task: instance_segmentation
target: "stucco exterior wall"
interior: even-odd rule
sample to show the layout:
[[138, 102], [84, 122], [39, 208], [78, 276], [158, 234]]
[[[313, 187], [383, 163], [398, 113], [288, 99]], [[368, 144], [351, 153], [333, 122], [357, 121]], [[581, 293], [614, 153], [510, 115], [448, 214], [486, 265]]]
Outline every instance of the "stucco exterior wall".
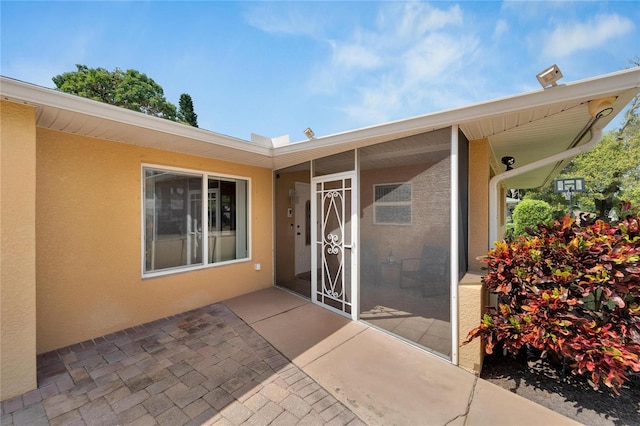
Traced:
[[[272, 247], [273, 243], [272, 170], [241, 165], [72, 135], [45, 129], [37, 129], [37, 186], [36, 190], [37, 272], [37, 352], [41, 353], [263, 288], [273, 285]], [[184, 168], [250, 178], [250, 235], [251, 257], [249, 261], [145, 279], [141, 278], [141, 167], [142, 163]], [[261, 263], [261, 271], [255, 271], [255, 263]]]
[[36, 240], [35, 218], [36, 156], [35, 107], [0, 101], [0, 221], [1, 225], [0, 260], [0, 400], [5, 400], [28, 391], [36, 387], [36, 359], [35, 355], [36, 337]]
[[469, 260], [469, 271], [481, 272], [482, 264], [477, 259], [478, 256], [485, 255], [490, 245], [488, 233], [489, 219], [489, 203], [490, 157], [491, 153], [489, 144], [487, 139], [470, 141], [469, 146], [469, 252], [468, 258]]
[[467, 345], [461, 346], [467, 337], [468, 332], [479, 324], [482, 317], [484, 308], [487, 303], [487, 292], [481, 282], [483, 264], [476, 259], [486, 254], [490, 244], [488, 232], [489, 218], [489, 182], [491, 178], [490, 158], [491, 150], [487, 139], [482, 139], [469, 142], [469, 207], [469, 233], [468, 248], [469, 272], [463, 277], [458, 287], [458, 321], [459, 333], [458, 340], [459, 344], [458, 361], [459, 366], [478, 375], [481, 370], [484, 354], [480, 340], [475, 340]]
[[481, 342], [478, 338], [464, 346], [462, 344], [466, 339], [469, 332], [480, 324], [480, 320], [483, 314], [484, 307], [486, 306], [486, 291], [481, 282], [481, 276], [477, 274], [467, 273], [460, 282], [458, 288], [458, 299], [459, 303], [458, 318], [459, 335], [458, 342], [459, 347], [458, 356], [458, 365], [462, 368], [476, 374], [480, 374], [484, 355], [484, 349]]
[[[294, 227], [295, 221], [295, 208], [304, 208], [304, 204], [292, 204], [289, 195], [289, 189], [295, 189], [295, 182], [310, 183], [310, 173], [308, 169], [303, 171], [289, 172], [278, 172], [279, 178], [276, 179], [275, 189], [276, 217], [276, 254], [275, 258], [276, 264], [276, 283], [282, 283], [291, 280], [295, 278], [295, 231]], [[292, 217], [287, 217], [287, 209], [292, 208]]]

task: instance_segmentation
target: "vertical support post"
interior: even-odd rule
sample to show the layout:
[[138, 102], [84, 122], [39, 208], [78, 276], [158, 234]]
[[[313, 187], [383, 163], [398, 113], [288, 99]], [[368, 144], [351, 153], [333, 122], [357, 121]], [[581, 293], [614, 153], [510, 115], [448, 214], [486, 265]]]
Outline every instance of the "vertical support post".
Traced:
[[574, 217], [573, 210], [573, 189], [571, 188], [570, 187], [568, 191], [569, 201], [569, 214], [572, 219]]
[[458, 291], [459, 269], [458, 249], [459, 235], [458, 223], [459, 213], [459, 176], [458, 171], [459, 159], [458, 134], [459, 130], [457, 125], [453, 125], [451, 129], [450, 178], [450, 198], [450, 263], [449, 267], [450, 271], [450, 288], [451, 328], [451, 363], [458, 366]]

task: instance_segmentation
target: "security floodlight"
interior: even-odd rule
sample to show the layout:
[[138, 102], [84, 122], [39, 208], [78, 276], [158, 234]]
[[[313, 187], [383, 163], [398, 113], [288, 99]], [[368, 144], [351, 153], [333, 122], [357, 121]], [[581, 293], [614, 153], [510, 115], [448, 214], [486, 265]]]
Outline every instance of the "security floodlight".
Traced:
[[506, 170], [504, 171], [509, 171], [513, 169], [512, 165], [515, 163], [515, 158], [510, 156], [505, 156], [501, 158], [501, 162], [506, 166]]
[[314, 138], [315, 134], [313, 131], [310, 127], [309, 127], [304, 130], [304, 134], [310, 139]]
[[558, 66], [555, 64], [536, 75], [537, 79], [543, 88], [546, 88], [550, 86], [557, 86], [557, 81], [561, 79], [563, 75]]

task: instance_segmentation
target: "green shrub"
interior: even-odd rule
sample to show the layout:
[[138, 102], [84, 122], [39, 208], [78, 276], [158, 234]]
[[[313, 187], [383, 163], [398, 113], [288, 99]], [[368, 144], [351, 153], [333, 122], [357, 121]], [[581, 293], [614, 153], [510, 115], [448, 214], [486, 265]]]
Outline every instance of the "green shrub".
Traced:
[[514, 235], [517, 236], [527, 235], [527, 229], [537, 229], [538, 224], [549, 224], [553, 219], [553, 212], [551, 206], [546, 202], [542, 200], [526, 199], [518, 203], [514, 209], [512, 217], [514, 225]]
[[568, 216], [550, 226], [539, 226], [539, 236], [520, 237], [509, 243], [502, 241], [481, 260], [488, 265], [488, 271], [482, 280], [499, 299], [498, 308], [489, 308], [480, 325], [469, 333], [467, 341], [480, 337], [486, 343], [485, 350], [491, 354], [496, 344], [501, 344], [504, 350], [516, 355], [527, 345], [569, 361], [569, 368], [576, 374], [590, 375], [594, 388], [603, 383], [617, 392], [631, 373], [640, 371], [640, 233], [638, 215], [631, 215], [614, 225], [599, 220], [580, 227]]

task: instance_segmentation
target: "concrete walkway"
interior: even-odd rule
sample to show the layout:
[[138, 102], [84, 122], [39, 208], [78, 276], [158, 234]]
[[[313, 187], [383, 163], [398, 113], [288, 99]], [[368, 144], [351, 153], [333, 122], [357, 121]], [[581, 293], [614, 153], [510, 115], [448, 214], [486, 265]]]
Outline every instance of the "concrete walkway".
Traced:
[[569, 425], [579, 424], [570, 419], [481, 379], [434, 356], [362, 323], [354, 322], [315, 305], [307, 300], [276, 288], [272, 288], [229, 300], [224, 303], [305, 373], [328, 391], [367, 424], [376, 425]]
[[365, 425], [568, 425], [576, 422], [482, 380], [427, 353], [361, 323], [351, 321], [282, 290], [270, 288], [67, 347], [38, 356], [38, 388], [1, 403], [0, 424], [4, 426], [33, 425], [319, 425], [354, 426]]

